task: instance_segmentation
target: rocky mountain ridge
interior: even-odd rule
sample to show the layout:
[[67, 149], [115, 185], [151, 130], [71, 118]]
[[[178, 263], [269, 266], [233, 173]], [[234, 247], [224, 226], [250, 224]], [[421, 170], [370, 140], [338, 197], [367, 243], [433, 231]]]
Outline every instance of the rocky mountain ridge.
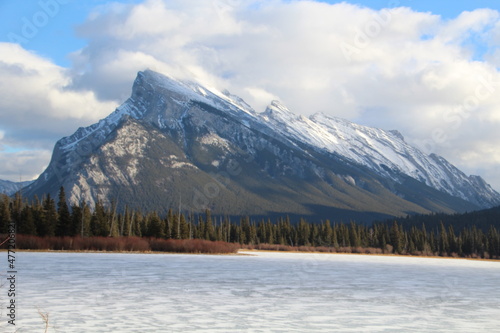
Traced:
[[466, 175], [441, 157], [426, 154], [407, 144], [399, 132], [371, 128], [322, 114], [316, 114], [310, 117], [297, 116], [276, 100], [263, 112], [259, 114], [239, 97], [191, 82], [181, 81], [148, 70], [137, 74], [130, 98], [106, 118], [91, 126], [79, 129], [72, 135], [62, 139], [56, 144], [50, 165], [37, 181], [24, 190], [30, 195], [48, 193], [55, 194], [61, 185], [65, 187], [71, 201], [93, 204], [98, 200], [160, 211], [180, 205], [186, 210], [197, 212], [209, 208], [215, 213], [231, 215], [260, 215], [287, 214], [301, 216], [353, 218], [364, 219], [437, 211], [452, 212], [485, 208], [500, 204], [500, 196], [480, 177]]

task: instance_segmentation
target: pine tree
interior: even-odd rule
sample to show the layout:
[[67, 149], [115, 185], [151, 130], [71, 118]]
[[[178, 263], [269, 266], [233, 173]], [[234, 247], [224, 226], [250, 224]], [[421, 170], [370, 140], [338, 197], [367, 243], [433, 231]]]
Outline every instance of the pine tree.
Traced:
[[180, 238], [183, 239], [189, 239], [190, 237], [190, 226], [186, 221], [184, 214], [181, 213], [180, 216], [179, 224]]
[[37, 234], [34, 217], [33, 215], [33, 211], [32, 207], [28, 206], [25, 206], [22, 211], [21, 216], [20, 222], [18, 224], [17, 228], [17, 232], [21, 234], [31, 235], [35, 235]]
[[173, 225], [173, 221], [174, 219], [172, 209], [169, 209], [167, 215], [165, 219], [165, 228], [164, 235], [165, 233], [165, 238], [170, 239], [168, 238], [173, 238], [172, 233]]
[[11, 204], [10, 212], [12, 223], [13, 221], [16, 226], [17, 229], [21, 223], [22, 225], [22, 216], [23, 204], [23, 200], [21, 195], [18, 191], [11, 203]]
[[165, 236], [164, 231], [164, 227], [163, 222], [160, 218], [156, 212], [151, 213], [149, 216], [145, 218], [148, 220], [147, 227], [147, 231], [146, 236], [151, 237], [162, 238]]
[[356, 247], [360, 247], [361, 245], [361, 237], [360, 232], [356, 223], [352, 222], [350, 223], [349, 232], [349, 237], [351, 246]]
[[322, 235], [323, 245], [329, 246], [333, 244], [332, 243], [333, 230], [331, 226], [330, 220], [326, 220], [323, 224], [321, 233]]
[[181, 238], [180, 229], [180, 216], [177, 214], [173, 214], [172, 218], [171, 229], [171, 238], [174, 239], [179, 239]]
[[298, 245], [301, 246], [306, 245], [304, 246], [309, 246], [310, 244], [309, 240], [310, 234], [310, 227], [308, 223], [303, 219], [302, 218], [299, 220], [298, 231], [297, 229], [298, 237]]
[[397, 221], [394, 221], [392, 226], [391, 229], [390, 238], [394, 253], [396, 253], [401, 254], [403, 251], [403, 247], [402, 234], [398, 224]]
[[439, 242], [439, 250], [440, 254], [444, 256], [448, 255], [449, 251], [449, 244], [448, 237], [445, 226], [444, 226], [443, 222], [440, 223]]
[[56, 226], [56, 231], [55, 229], [56, 236], [67, 236], [72, 234], [73, 229], [71, 215], [68, 206], [66, 202], [66, 198], [65, 189], [61, 185], [59, 193], [59, 200], [57, 205], [58, 209], [58, 218]]
[[83, 210], [79, 205], [73, 204], [71, 210], [71, 230], [69, 230], [69, 234], [67, 235], [73, 236], [80, 235], [82, 236], [83, 213]]
[[205, 240], [215, 240], [214, 228], [211, 216], [211, 214], [210, 210], [207, 209], [205, 212], [204, 237]]
[[97, 236], [108, 237], [110, 230], [110, 226], [109, 215], [106, 210], [101, 201], [99, 199], [95, 206], [95, 210], [92, 216], [90, 224], [91, 234], [93, 236]]
[[239, 240], [240, 244], [249, 244], [249, 239], [250, 233], [249, 231], [250, 227], [250, 223], [249, 218], [247, 215], [246, 217], [242, 217], [240, 220]]
[[487, 235], [487, 239], [488, 245], [487, 247], [489, 252], [491, 256], [498, 258], [499, 255], [500, 257], [500, 235], [496, 229], [493, 225], [491, 225], [488, 231]]
[[0, 197], [0, 234], [6, 234], [8, 230], [8, 225], [9, 225], [11, 221], [10, 204], [10, 200], [8, 196], [3, 194]]
[[39, 215], [37, 219], [38, 223], [36, 227], [37, 227], [37, 234], [40, 236], [55, 236], [55, 230], [58, 219], [56, 207], [54, 200], [51, 197], [49, 193], [44, 201], [43, 206], [43, 214]]

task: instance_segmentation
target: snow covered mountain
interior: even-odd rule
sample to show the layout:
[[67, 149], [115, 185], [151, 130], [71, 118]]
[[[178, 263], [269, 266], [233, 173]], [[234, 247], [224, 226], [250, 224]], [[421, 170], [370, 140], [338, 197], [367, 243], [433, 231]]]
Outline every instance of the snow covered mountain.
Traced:
[[62, 184], [72, 201], [94, 203], [98, 200], [147, 209], [163, 211], [182, 204], [183, 209], [195, 212], [210, 208], [215, 214], [238, 215], [274, 215], [310, 216], [335, 219], [369, 219], [435, 211], [452, 212], [485, 208], [500, 204], [500, 195], [478, 176], [468, 176], [439, 156], [425, 154], [406, 143], [400, 133], [361, 126], [345, 120], [318, 113], [310, 117], [298, 116], [274, 100], [264, 112], [258, 113], [239, 97], [191, 82], [179, 81], [148, 70], [139, 73], [134, 83], [131, 97], [108, 117], [89, 127], [79, 129], [72, 135], [62, 139], [56, 144], [50, 165], [37, 181], [24, 191], [29, 195], [56, 194]]
[[478, 176], [467, 176], [443, 158], [434, 154], [427, 155], [406, 143], [403, 136], [397, 130], [389, 131], [358, 125], [343, 119], [332, 117], [319, 113], [308, 118], [294, 115], [285, 106], [274, 100], [261, 117], [269, 122], [282, 134], [293, 140], [306, 143], [318, 149], [328, 151], [365, 166], [385, 177], [391, 178], [399, 183], [402, 179], [401, 175], [409, 176], [433, 188], [474, 203], [482, 207], [498, 204], [499, 195]]
[[18, 191], [22, 188], [32, 183], [32, 181], [16, 182], [8, 181], [4, 180], [0, 180], [0, 194], [12, 195]]

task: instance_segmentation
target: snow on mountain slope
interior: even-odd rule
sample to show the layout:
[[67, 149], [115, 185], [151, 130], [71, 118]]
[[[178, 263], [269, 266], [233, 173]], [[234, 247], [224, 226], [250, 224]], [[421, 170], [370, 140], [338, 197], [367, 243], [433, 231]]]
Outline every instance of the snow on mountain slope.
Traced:
[[0, 180], [0, 194], [12, 195], [24, 187], [27, 186], [33, 182], [34, 181], [14, 182], [4, 180]]
[[[433, 154], [427, 155], [406, 143], [402, 135], [396, 131], [390, 131], [359, 125], [343, 119], [328, 116], [321, 113], [315, 114], [308, 118], [301, 116], [297, 116], [277, 101], [273, 101], [261, 117], [278, 131], [291, 139], [309, 144], [317, 149], [322, 149], [341, 156], [371, 169], [384, 176], [389, 177], [396, 181], [402, 180], [399, 174], [406, 175], [424, 183], [431, 187], [457, 197], [470, 201], [474, 191], [467, 187], [477, 188], [475, 176], [469, 177], [448, 162], [443, 158]], [[482, 195], [493, 201], [498, 200], [498, 194], [482, 181], [487, 190], [482, 189]], [[474, 199], [475, 203], [483, 205], [482, 200]]]
[[[500, 196], [479, 176], [467, 176], [443, 158], [435, 155], [427, 155], [406, 143], [399, 132], [367, 127], [319, 113], [310, 117], [298, 116], [276, 100], [263, 113], [257, 113], [239, 97], [188, 81], [179, 81], [152, 71], [139, 72], [133, 86], [131, 97], [106, 118], [91, 126], [79, 129], [71, 136], [61, 139], [56, 145], [50, 166], [30, 189], [30, 193], [37, 195], [57, 190], [62, 183], [71, 190], [75, 199], [95, 200], [97, 196], [106, 196], [118, 187], [127, 188], [149, 184], [148, 191], [155, 200], [161, 201], [172, 195], [163, 189], [173, 187], [171, 182], [180, 179], [193, 190], [203, 178], [201, 187], [205, 186], [209, 175], [205, 171], [214, 172], [233, 159], [252, 164], [234, 180], [235, 187], [227, 195], [230, 201], [231, 193], [252, 193], [244, 202], [254, 202], [270, 191], [267, 187], [272, 182], [276, 190], [285, 180], [294, 186], [276, 192], [289, 194], [274, 199], [282, 203], [293, 198], [304, 198], [304, 188], [310, 185], [312, 198], [308, 208], [322, 200], [326, 207], [337, 200], [344, 203], [343, 208], [364, 209], [354, 205], [362, 201], [372, 209], [382, 205], [376, 200], [391, 201], [398, 207], [397, 214], [418, 210], [405, 205], [409, 202], [437, 211], [443, 207], [455, 209], [471, 203], [470, 207], [485, 208], [500, 204]], [[185, 172], [183, 178], [171, 178], [172, 169]], [[270, 200], [262, 205], [273, 209], [274, 201]], [[379, 199], [383, 191], [389, 199]], [[434, 207], [434, 202], [446, 203]], [[368, 198], [359, 199], [368, 192]], [[341, 188], [347, 183], [348, 189]], [[170, 179], [168, 185], [164, 179]]]
[[[138, 76], [134, 84], [133, 91], [136, 95], [131, 97], [111, 114], [97, 123], [88, 127], [78, 129], [76, 133], [68, 137], [64, 138], [59, 142], [63, 150], [68, 151], [74, 148], [77, 143], [91, 135], [97, 135], [97, 139], [101, 139], [107, 136], [117, 125], [124, 116], [129, 116], [136, 119], [140, 119], [144, 118], [151, 105], [146, 105], [142, 102], [147, 99], [140, 93], [143, 91], [156, 91], [161, 90], [168, 92], [169, 98], [181, 106], [185, 106], [194, 101], [200, 102], [244, 118], [250, 118], [255, 119], [256, 113], [253, 109], [240, 98], [227, 92], [220, 92], [213, 88], [204, 87], [195, 82], [177, 80], [150, 70], [147, 70], [143, 72], [139, 72]], [[163, 119], [159, 114], [156, 120], [159, 127], [163, 127], [172, 119]], [[161, 99], [158, 103], [165, 103], [165, 99]]]

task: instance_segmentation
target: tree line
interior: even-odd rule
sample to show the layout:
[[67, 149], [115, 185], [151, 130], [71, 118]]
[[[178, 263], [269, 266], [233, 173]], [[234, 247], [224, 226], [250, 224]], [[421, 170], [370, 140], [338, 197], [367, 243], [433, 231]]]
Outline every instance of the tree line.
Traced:
[[164, 217], [155, 212], [143, 213], [139, 211], [126, 208], [121, 212], [117, 212], [116, 205], [105, 206], [100, 200], [92, 207], [84, 203], [75, 204], [70, 207], [67, 203], [64, 188], [61, 187], [57, 202], [49, 195], [29, 201], [18, 194], [11, 198], [5, 195], [0, 198], [0, 233], [6, 233], [9, 223], [14, 222], [17, 227], [17, 233], [42, 237], [65, 236], [96, 237], [143, 237], [163, 239], [195, 239], [226, 242], [252, 246], [264, 244], [297, 247], [323, 248], [331, 252], [359, 252], [492, 258], [500, 258], [500, 235], [495, 226], [491, 224], [486, 231], [471, 225], [456, 231], [453, 224], [438, 223], [429, 228], [424, 223], [419, 226], [395, 220], [365, 225], [354, 222], [344, 223], [331, 222], [327, 220], [315, 224], [302, 219], [297, 223], [292, 223], [288, 217], [281, 217], [274, 221], [267, 219], [254, 220], [247, 216], [243, 216], [237, 221], [233, 221], [228, 217], [220, 216], [214, 217], [209, 210], [199, 214], [170, 209]]

